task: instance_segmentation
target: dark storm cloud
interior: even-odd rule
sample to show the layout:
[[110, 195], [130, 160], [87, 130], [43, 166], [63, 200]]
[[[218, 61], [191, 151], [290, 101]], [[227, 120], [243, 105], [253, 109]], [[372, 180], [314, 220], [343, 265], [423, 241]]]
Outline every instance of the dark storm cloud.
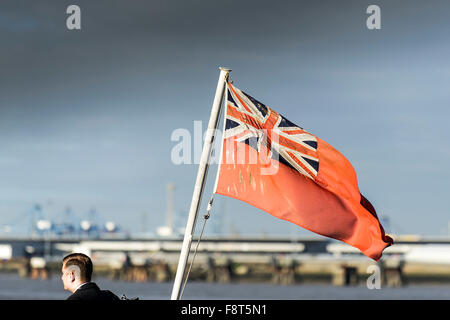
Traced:
[[[450, 156], [444, 147], [450, 139], [445, 121], [448, 110], [450, 10], [448, 1], [167, 1], [76, 1], [82, 12], [82, 31], [69, 31], [66, 27], [66, 9], [73, 1], [1, 1], [0, 8], [0, 146], [3, 152], [0, 157], [0, 214], [11, 215], [33, 202], [49, 198], [86, 208], [95, 203], [109, 209], [111, 216], [120, 220], [122, 211], [139, 212], [149, 208], [158, 219], [164, 211], [164, 184], [172, 180], [178, 185], [178, 209], [188, 208], [196, 166], [175, 166], [170, 162], [171, 132], [178, 127], [192, 130], [194, 120], [207, 121], [218, 75], [217, 66], [230, 67], [236, 84], [274, 108], [293, 122], [303, 126], [334, 145], [352, 160], [359, 174], [360, 184], [381, 213], [404, 216], [417, 214], [433, 202], [437, 221], [446, 219], [437, 199], [450, 180], [436, 177], [438, 173], [447, 177], [450, 173], [446, 164]], [[370, 31], [366, 28], [366, 7], [371, 4], [379, 4], [382, 10], [382, 30]], [[424, 200], [418, 204], [408, 204], [409, 196], [421, 192]], [[434, 166], [422, 166], [419, 159], [424, 153]], [[420, 226], [411, 222], [411, 229], [419, 230]], [[415, 186], [435, 186], [423, 190]], [[268, 217], [263, 223], [276, 223]], [[406, 183], [414, 175], [414, 183]]]

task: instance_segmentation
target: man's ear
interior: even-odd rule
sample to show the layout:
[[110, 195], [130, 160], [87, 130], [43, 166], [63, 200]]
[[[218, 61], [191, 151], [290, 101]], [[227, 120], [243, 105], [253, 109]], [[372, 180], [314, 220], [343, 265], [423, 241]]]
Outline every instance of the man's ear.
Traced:
[[76, 278], [74, 270], [73, 269], [70, 273], [70, 281], [73, 282], [77, 279]]

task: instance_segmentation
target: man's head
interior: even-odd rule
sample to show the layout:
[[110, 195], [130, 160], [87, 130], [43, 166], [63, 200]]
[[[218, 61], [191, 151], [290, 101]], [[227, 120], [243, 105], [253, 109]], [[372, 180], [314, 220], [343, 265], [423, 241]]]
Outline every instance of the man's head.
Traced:
[[93, 270], [93, 265], [91, 259], [87, 255], [80, 253], [73, 253], [68, 255], [63, 258], [62, 273], [62, 280], [64, 285], [64, 289], [69, 291], [73, 293], [80, 284], [91, 281], [91, 278]]

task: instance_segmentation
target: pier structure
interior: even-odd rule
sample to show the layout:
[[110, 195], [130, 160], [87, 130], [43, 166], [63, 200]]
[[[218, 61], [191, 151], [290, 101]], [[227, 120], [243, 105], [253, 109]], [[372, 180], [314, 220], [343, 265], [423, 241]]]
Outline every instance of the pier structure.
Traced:
[[[444, 280], [450, 281], [450, 239], [397, 238], [395, 245], [384, 250], [383, 257], [378, 263], [363, 255], [356, 249], [343, 243], [322, 238], [227, 238], [210, 237], [202, 240], [190, 275], [190, 279], [223, 283], [238, 281], [262, 281], [286, 285], [297, 283], [326, 282], [339, 286], [360, 285], [371, 275], [370, 268], [376, 266], [381, 272], [382, 285], [392, 287], [404, 285], [411, 281], [433, 280], [437, 282]], [[50, 277], [52, 272], [60, 272], [60, 264], [63, 256], [72, 252], [82, 252], [92, 257], [97, 274], [102, 274], [118, 280], [142, 282], [151, 281], [164, 282], [173, 280], [182, 243], [182, 239], [174, 237], [157, 237], [136, 239], [123, 238], [87, 239], [50, 239], [0, 238], [0, 270], [16, 269], [24, 276], [44, 279]]]

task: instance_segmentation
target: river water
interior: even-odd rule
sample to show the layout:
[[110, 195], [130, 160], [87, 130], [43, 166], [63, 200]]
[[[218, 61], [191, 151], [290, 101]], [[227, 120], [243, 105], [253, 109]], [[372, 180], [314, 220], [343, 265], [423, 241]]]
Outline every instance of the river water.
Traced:
[[[292, 285], [286, 286], [261, 283], [217, 284], [191, 281], [187, 285], [182, 299], [203, 300], [213, 299], [218, 300], [261, 300], [271, 299], [280, 300], [323, 299], [363, 300], [384, 299], [399, 299], [406, 300], [425, 299], [450, 300], [450, 285], [411, 285], [399, 288], [384, 288], [371, 290], [364, 286], [344, 287], [337, 287], [330, 285]], [[27, 300], [60, 300], [65, 299], [71, 294], [63, 289], [61, 278], [55, 276], [48, 280], [36, 280], [21, 278], [15, 274], [0, 273], [0, 299]], [[138, 297], [142, 300], [169, 300], [172, 289], [172, 283], [138, 283], [119, 281], [114, 281], [104, 278], [93, 279], [101, 288], [110, 290], [120, 297], [123, 293], [128, 297]]]

